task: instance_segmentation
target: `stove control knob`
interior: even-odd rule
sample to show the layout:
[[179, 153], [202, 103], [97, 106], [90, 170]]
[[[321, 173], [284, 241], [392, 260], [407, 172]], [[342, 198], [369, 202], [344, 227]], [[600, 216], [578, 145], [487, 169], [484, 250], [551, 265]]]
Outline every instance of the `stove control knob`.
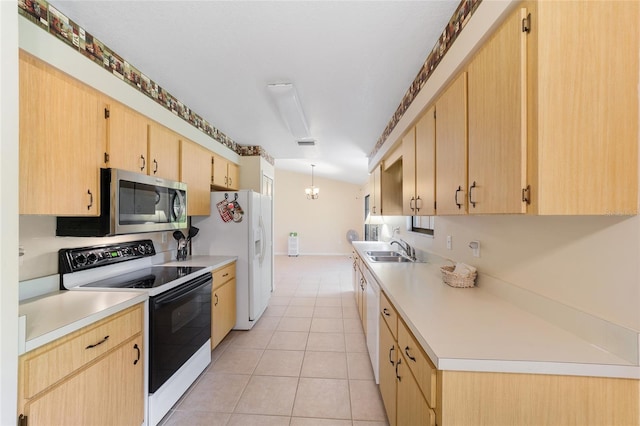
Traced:
[[87, 260], [86, 256], [84, 254], [80, 254], [76, 256], [75, 255], [74, 262], [77, 264], [75, 265], [81, 266], [85, 265]]
[[149, 254], [153, 252], [153, 246], [150, 244], [146, 244], [145, 247], [145, 253]]
[[90, 253], [87, 257], [87, 264], [91, 264], [95, 263], [98, 259], [97, 255], [94, 253]]
[[145, 246], [143, 244], [139, 244], [137, 248], [138, 254], [144, 254], [145, 252]]
[[122, 249], [122, 253], [126, 256], [131, 256], [133, 253], [133, 251], [131, 247], [126, 247]]

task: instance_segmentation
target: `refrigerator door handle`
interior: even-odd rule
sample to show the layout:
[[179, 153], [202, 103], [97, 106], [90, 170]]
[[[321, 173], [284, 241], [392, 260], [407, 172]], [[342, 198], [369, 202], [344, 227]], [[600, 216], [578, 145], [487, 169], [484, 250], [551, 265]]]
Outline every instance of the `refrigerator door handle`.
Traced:
[[262, 216], [259, 216], [259, 224], [261, 235], [261, 245], [260, 262], [261, 267], [262, 265], [264, 260], [266, 248], [266, 235], [264, 227], [264, 224]]

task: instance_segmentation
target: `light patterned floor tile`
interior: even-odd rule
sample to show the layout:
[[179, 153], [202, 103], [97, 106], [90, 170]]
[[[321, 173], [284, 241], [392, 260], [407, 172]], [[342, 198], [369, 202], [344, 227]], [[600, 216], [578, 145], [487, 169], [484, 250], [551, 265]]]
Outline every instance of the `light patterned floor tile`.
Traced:
[[288, 377], [260, 376], [252, 376], [234, 412], [237, 413], [290, 416], [291, 414], [298, 384], [298, 378]]
[[278, 331], [288, 331], [309, 332], [311, 325], [311, 318], [291, 317], [283, 317], [280, 321], [277, 328]]
[[309, 333], [303, 332], [293, 332], [275, 331], [266, 349], [279, 350], [305, 350], [306, 348]]
[[254, 372], [254, 375], [285, 376], [298, 377], [300, 374], [302, 364], [304, 356], [304, 351], [278, 350], [266, 350], [263, 354]]
[[208, 373], [201, 377], [190, 392], [189, 397], [182, 401], [176, 408], [181, 411], [204, 411], [232, 413], [246, 386], [251, 376], [247, 375]]
[[343, 333], [312, 333], [309, 334], [307, 345], [307, 350], [316, 351], [330, 351], [345, 352], [345, 338]]
[[317, 318], [313, 317], [311, 325], [311, 332], [318, 333], [344, 333], [344, 326], [342, 318]]
[[182, 426], [186, 425], [195, 426], [225, 426], [232, 414], [224, 413], [220, 413], [201, 411], [185, 411], [175, 410], [158, 425], [161, 426]]
[[349, 384], [346, 380], [311, 378], [300, 378], [297, 392], [293, 409], [293, 416], [302, 417], [332, 418], [337, 419], [351, 419], [351, 409], [349, 399]]
[[373, 380], [349, 380], [352, 414], [353, 420], [361, 420], [386, 421], [386, 416], [381, 396], [378, 387]]
[[236, 374], [251, 374], [255, 368], [264, 350], [236, 348], [230, 347], [229, 346], [213, 365], [210, 371], [219, 373]]
[[342, 352], [324, 352], [306, 351], [304, 357], [300, 377], [325, 378], [346, 379], [348, 376], [346, 353]]
[[232, 414], [227, 426], [290, 426], [290, 417], [286, 416], [271, 416], [263, 415], [241, 414]]

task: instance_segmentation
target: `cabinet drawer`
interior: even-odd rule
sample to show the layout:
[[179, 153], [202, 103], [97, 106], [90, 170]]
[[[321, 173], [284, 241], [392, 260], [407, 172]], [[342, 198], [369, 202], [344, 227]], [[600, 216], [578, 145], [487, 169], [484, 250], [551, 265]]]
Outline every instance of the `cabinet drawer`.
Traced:
[[436, 405], [436, 368], [429, 359], [406, 326], [403, 322], [398, 322], [398, 343], [399, 351], [403, 354], [406, 359], [407, 364], [411, 370], [430, 407], [435, 409]]
[[380, 303], [380, 311], [381, 315], [384, 319], [392, 333], [393, 336], [397, 341], [398, 337], [397, 329], [398, 331], [398, 316], [396, 310], [383, 292], [381, 292]]
[[230, 264], [219, 268], [213, 271], [213, 289], [215, 289], [232, 279], [236, 277], [236, 263], [234, 262]]
[[26, 354], [20, 357], [21, 374], [24, 379], [24, 398], [29, 398], [116, 347], [138, 333], [142, 333], [143, 325], [143, 310], [142, 305], [137, 305], [81, 329], [51, 343]]

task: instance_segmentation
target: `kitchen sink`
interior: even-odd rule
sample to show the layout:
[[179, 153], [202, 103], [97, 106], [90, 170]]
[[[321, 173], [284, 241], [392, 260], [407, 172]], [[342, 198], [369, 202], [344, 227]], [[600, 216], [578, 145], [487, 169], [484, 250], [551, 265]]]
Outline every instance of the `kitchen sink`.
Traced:
[[410, 259], [399, 254], [395, 255], [381, 256], [374, 256], [370, 255], [368, 256], [371, 261], [376, 262], [395, 262], [399, 263], [408, 262], [412, 262], [414, 261]]
[[366, 251], [365, 253], [370, 257], [402, 257], [402, 254], [396, 251]]

